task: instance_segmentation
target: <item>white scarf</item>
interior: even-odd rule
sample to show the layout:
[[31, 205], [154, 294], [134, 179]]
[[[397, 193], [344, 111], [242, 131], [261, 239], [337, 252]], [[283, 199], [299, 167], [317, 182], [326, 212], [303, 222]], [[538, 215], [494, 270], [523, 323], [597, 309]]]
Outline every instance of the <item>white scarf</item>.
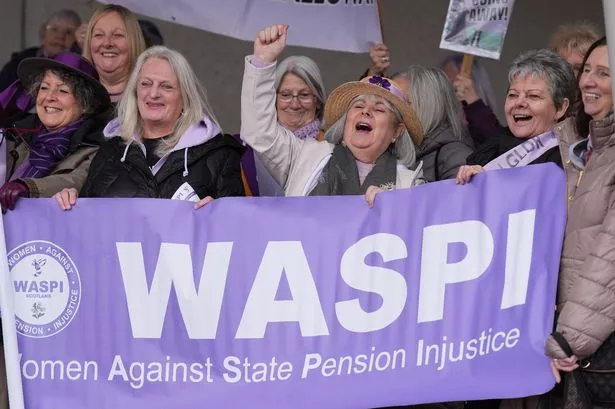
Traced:
[[549, 131], [525, 141], [516, 147], [504, 153], [484, 166], [485, 170], [514, 168], [527, 165], [535, 160], [550, 149], [558, 146], [558, 141], [553, 131]]

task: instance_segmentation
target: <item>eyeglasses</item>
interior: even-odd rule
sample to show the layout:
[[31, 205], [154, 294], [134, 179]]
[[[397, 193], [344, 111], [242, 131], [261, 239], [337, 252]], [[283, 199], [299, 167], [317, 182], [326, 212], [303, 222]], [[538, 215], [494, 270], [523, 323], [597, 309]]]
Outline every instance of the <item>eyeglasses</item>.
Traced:
[[74, 36], [75, 32], [75, 28], [68, 28], [55, 25], [51, 24], [52, 25], [48, 25], [44, 28], [54, 34], [57, 34], [63, 36]]
[[278, 99], [282, 102], [286, 103], [290, 103], [294, 98], [297, 98], [299, 102], [303, 104], [307, 104], [313, 102], [314, 93], [308, 92], [302, 92], [297, 94], [290, 92], [286, 91], [278, 92]]

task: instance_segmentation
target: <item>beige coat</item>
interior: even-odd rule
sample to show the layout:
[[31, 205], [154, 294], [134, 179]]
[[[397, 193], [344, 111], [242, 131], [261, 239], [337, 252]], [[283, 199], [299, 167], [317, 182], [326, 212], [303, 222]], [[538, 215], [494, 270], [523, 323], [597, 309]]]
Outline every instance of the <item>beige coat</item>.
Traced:
[[[294, 134], [280, 125], [277, 120], [276, 103], [276, 90], [274, 86], [276, 64], [261, 69], [252, 65], [246, 57], [241, 99], [241, 137], [257, 154], [267, 169], [285, 191], [286, 196], [306, 196], [313, 190], [322, 171], [331, 156], [334, 145], [325, 141], [307, 140], [298, 139]], [[396, 188], [408, 188], [423, 182], [422, 177], [421, 164], [415, 172], [399, 164], [397, 170]]]
[[[569, 175], [569, 211], [561, 263], [558, 294], [558, 312], [557, 331], [563, 334], [577, 357], [584, 358], [592, 355], [615, 329], [615, 128], [613, 112], [603, 120], [590, 122], [590, 131], [593, 147], [593, 152], [584, 172], [571, 171]], [[556, 358], [564, 358], [565, 354], [553, 339], [549, 338], [547, 342], [547, 351], [550, 356]]]
[[[27, 178], [21, 180], [28, 186], [30, 198], [50, 197], [65, 188], [75, 188], [79, 191], [86, 179], [91, 162], [99, 147], [98, 138], [102, 138], [102, 128], [106, 122], [102, 116], [86, 120], [73, 136], [75, 140], [72, 142], [75, 146], [68, 155], [59, 162], [48, 176], [37, 178]], [[30, 149], [29, 142], [33, 136], [32, 132], [24, 132], [22, 136], [7, 138], [7, 148], [6, 177], [8, 181], [14, 172], [30, 155]], [[28, 118], [20, 123], [26, 125], [24, 129], [31, 129], [32, 118]]]
[[567, 186], [566, 195], [567, 206], [569, 209], [574, 200], [574, 194], [576, 189], [576, 185], [579, 178], [580, 172], [571, 162], [569, 158], [569, 149], [572, 144], [578, 141], [578, 137], [573, 117], [568, 117], [567, 119], [557, 124], [553, 130], [557, 137], [559, 144], [559, 149], [564, 170], [566, 174], [566, 182]]

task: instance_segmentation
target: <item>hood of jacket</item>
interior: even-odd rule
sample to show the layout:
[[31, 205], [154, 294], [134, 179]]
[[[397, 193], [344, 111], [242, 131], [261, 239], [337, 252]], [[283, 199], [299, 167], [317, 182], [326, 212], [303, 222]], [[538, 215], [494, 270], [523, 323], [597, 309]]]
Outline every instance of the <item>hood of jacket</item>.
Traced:
[[[208, 117], [204, 115], [202, 119], [197, 123], [190, 126], [181, 136], [178, 142], [172, 149], [159, 159], [157, 163], [151, 168], [154, 175], [159, 171], [167, 160], [170, 154], [174, 152], [184, 150], [184, 175], [188, 175], [188, 149], [205, 143], [217, 136], [221, 131], [220, 127]], [[119, 119], [115, 118], [107, 124], [103, 132], [105, 138], [111, 138], [120, 135], [120, 124]], [[132, 138], [126, 145], [125, 151], [121, 161], [124, 161], [129, 148], [132, 143], [136, 141], [145, 155], [146, 152], [145, 147], [137, 135], [133, 135]]]
[[[203, 118], [197, 123], [189, 127], [180, 138], [180, 139], [170, 152], [178, 151], [183, 149], [188, 148], [202, 144], [210, 140], [221, 132], [220, 127], [207, 116], [203, 116]], [[115, 118], [108, 123], [104, 129], [103, 133], [106, 138], [112, 138], [116, 136], [120, 136], [120, 123], [118, 118]], [[132, 141], [140, 141], [140, 137], [133, 134]]]

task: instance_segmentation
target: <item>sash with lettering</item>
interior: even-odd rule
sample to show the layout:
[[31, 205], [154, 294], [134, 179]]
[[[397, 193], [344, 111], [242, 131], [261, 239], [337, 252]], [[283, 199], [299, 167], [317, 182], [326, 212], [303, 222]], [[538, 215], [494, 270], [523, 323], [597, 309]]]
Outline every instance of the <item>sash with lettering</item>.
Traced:
[[559, 145], [556, 135], [551, 130], [535, 137], [531, 138], [501, 155], [484, 166], [485, 170], [514, 168], [528, 165], [549, 150]]

